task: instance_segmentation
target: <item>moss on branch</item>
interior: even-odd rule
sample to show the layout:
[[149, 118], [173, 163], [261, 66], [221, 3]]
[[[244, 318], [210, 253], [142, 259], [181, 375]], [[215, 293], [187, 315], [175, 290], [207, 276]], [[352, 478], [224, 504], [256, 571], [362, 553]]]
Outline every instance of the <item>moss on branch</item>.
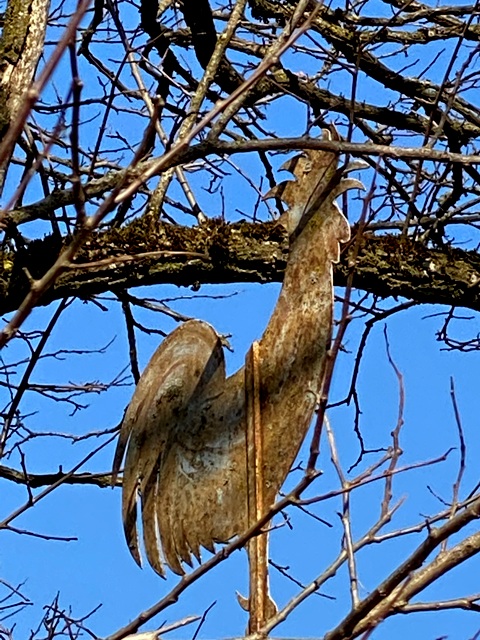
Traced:
[[[200, 227], [184, 227], [164, 224], [153, 225], [145, 217], [123, 228], [95, 234], [86, 242], [74, 265], [63, 274], [42, 300], [44, 304], [68, 295], [85, 299], [109, 290], [166, 283], [196, 287], [208, 283], [265, 282], [281, 281], [288, 254], [288, 240], [282, 227], [276, 223], [255, 224], [244, 222], [233, 224], [212, 220]], [[420, 243], [393, 235], [379, 236], [363, 235], [358, 248], [352, 243], [344, 250], [341, 262], [335, 270], [335, 284], [345, 286], [349, 272], [353, 269], [353, 286], [382, 297], [392, 296], [413, 299], [421, 303], [438, 303], [480, 310], [480, 257], [475, 253], [451, 248], [429, 249]], [[9, 253], [0, 254], [4, 268], [0, 280], [0, 313], [4, 314], [17, 308], [29, 289], [28, 275], [39, 278], [51, 265], [61, 249], [50, 236], [31, 243], [13, 259]]]

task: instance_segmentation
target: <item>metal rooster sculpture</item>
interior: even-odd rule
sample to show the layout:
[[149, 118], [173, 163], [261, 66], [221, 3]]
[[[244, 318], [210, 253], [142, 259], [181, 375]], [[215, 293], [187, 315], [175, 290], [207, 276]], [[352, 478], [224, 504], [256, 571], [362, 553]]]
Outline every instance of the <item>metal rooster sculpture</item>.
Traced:
[[326, 355], [331, 340], [333, 307], [332, 264], [339, 260], [339, 243], [349, 240], [349, 225], [334, 201], [345, 189], [363, 187], [358, 181], [342, 178], [337, 154], [320, 151], [306, 151], [286, 164], [296, 179], [277, 185], [274, 192], [288, 204], [288, 211], [280, 219], [290, 234], [290, 252], [279, 299], [261, 340], [252, 346], [244, 367], [226, 379], [224, 355], [219, 336], [209, 324], [195, 320], [185, 322], [164, 340], [153, 356], [142, 375], [124, 419], [113, 465], [114, 476], [118, 473], [126, 450], [123, 484], [123, 519], [126, 538], [133, 557], [140, 564], [137, 524], [137, 499], [141, 499], [144, 544], [148, 560], [157, 573], [165, 575], [164, 562], [176, 573], [183, 574], [182, 561], [191, 565], [192, 555], [199, 559], [201, 546], [214, 551], [214, 543], [223, 542], [244, 531], [273, 504], [306, 434], [316, 406], [324, 375]]

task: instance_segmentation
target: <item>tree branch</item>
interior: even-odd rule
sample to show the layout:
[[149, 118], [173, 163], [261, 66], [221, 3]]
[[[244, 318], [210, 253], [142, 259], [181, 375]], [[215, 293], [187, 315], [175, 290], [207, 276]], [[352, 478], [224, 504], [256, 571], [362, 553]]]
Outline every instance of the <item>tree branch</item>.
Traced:
[[[38, 488], [44, 486], [48, 486], [61, 481], [65, 484], [94, 485], [103, 488], [108, 488], [112, 486], [112, 477], [111, 473], [87, 473], [73, 474], [60, 471], [55, 473], [39, 474], [30, 473], [26, 474], [23, 472], [6, 466], [0, 465], [0, 477], [18, 484], [26, 485], [32, 489]], [[121, 479], [116, 479], [116, 486], [121, 486]]]
[[[102, 292], [140, 286], [169, 283], [184, 286], [246, 282], [278, 282], [282, 280], [288, 252], [288, 241], [283, 227], [276, 223], [246, 223], [227, 224], [214, 220], [195, 228], [167, 225], [152, 226], [147, 220], [140, 218], [124, 228], [93, 234], [77, 257], [78, 267], [74, 265], [58, 279], [42, 300], [43, 305], [67, 296], [87, 299]], [[341, 262], [335, 269], [335, 285], [344, 286], [350, 269], [354, 268], [353, 287], [384, 297], [398, 296], [414, 300], [420, 303], [445, 304], [480, 310], [480, 258], [476, 253], [448, 247], [441, 249], [428, 249], [422, 243], [392, 235], [378, 236], [364, 235], [355, 264], [351, 264], [353, 257], [353, 247], [344, 250]], [[0, 252], [0, 264], [5, 265], [0, 277], [0, 313], [4, 314], [17, 308], [30, 288], [25, 269], [36, 279], [49, 268], [61, 247], [55, 248], [51, 236], [30, 243], [21, 254], [16, 254], [13, 264], [11, 254]]]

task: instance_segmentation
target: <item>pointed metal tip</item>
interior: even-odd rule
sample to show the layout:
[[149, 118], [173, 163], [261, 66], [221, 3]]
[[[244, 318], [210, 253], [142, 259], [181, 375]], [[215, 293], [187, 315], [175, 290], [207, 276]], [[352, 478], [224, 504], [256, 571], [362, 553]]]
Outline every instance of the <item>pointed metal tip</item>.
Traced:
[[289, 158], [280, 166], [279, 170], [282, 171], [287, 171], [291, 173], [293, 173], [296, 165], [298, 162], [300, 158], [305, 156], [305, 152], [301, 152]]
[[237, 590], [236, 592], [236, 596], [239, 603], [239, 604], [243, 610], [249, 612], [250, 608], [250, 605], [249, 598], [242, 596]]
[[357, 160], [355, 161], [349, 162], [347, 166], [343, 169], [343, 173], [349, 173], [353, 171], [360, 170], [364, 170], [370, 167], [370, 165], [366, 162], [362, 160]]
[[136, 563], [140, 568], [143, 568], [143, 562], [137, 544], [134, 542], [128, 543], [128, 547], [132, 556]]
[[346, 191], [352, 189], [359, 189], [365, 191], [366, 189], [362, 182], [356, 179], [351, 178], [342, 179], [338, 185], [333, 191], [332, 195], [333, 199], [337, 198]]
[[273, 187], [262, 196], [262, 200], [266, 200], [272, 198], [282, 198], [283, 191], [284, 191], [287, 184], [290, 183], [295, 182], [295, 180], [289, 180], [281, 182]]

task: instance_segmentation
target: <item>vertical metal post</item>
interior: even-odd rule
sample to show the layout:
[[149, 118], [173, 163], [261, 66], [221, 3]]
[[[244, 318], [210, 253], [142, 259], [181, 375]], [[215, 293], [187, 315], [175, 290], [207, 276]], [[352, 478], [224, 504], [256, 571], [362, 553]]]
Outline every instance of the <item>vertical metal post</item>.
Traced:
[[[264, 493], [264, 477], [263, 438], [261, 418], [260, 387], [260, 350], [259, 343], [255, 341], [247, 353], [245, 365], [246, 423], [247, 504], [248, 510], [248, 527], [254, 524], [265, 514]], [[249, 568], [249, 598], [248, 603], [249, 617], [248, 634], [254, 633], [261, 629], [270, 616], [275, 612], [276, 608], [269, 595], [268, 566], [268, 533], [260, 533], [251, 539], [248, 544]]]

